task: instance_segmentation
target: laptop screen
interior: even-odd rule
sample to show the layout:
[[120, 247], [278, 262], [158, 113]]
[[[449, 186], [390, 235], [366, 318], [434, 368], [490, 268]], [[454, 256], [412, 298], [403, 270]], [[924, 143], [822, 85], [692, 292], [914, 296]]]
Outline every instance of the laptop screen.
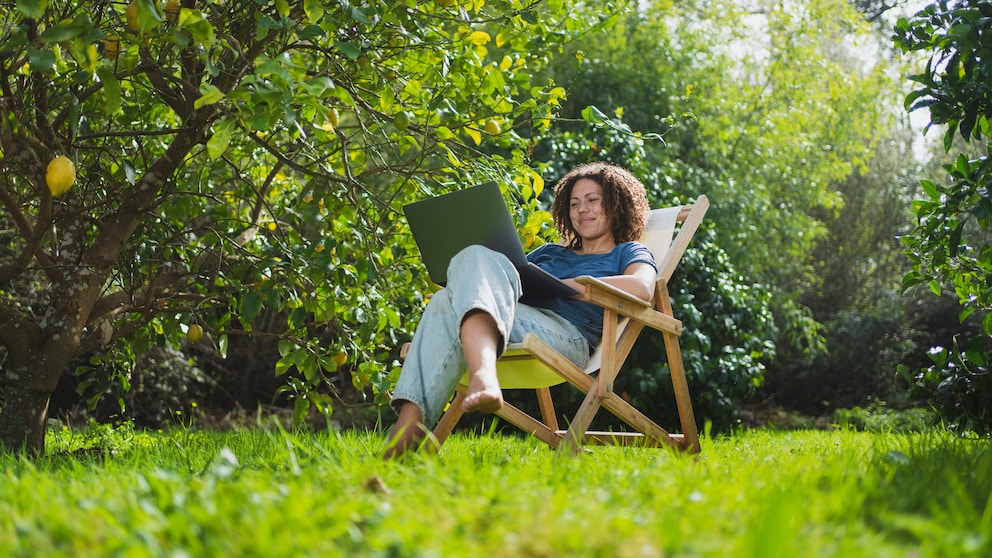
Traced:
[[404, 211], [426, 267], [432, 281], [440, 285], [445, 285], [448, 263], [453, 256], [467, 246], [478, 244], [503, 253], [517, 267], [526, 266], [526, 258], [517, 232], [499, 188], [495, 181], [482, 184], [406, 205]]

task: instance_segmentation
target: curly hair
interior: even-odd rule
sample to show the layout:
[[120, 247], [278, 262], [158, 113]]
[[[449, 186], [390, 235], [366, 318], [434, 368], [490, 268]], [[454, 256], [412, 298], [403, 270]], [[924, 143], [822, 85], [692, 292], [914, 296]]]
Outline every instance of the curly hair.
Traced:
[[615, 242], [620, 243], [639, 240], [644, 230], [650, 209], [644, 185], [626, 169], [615, 165], [603, 162], [594, 162], [577, 166], [560, 179], [554, 188], [555, 196], [552, 203], [551, 212], [562, 243], [573, 250], [582, 249], [582, 239], [576, 232], [570, 219], [570, 200], [572, 189], [577, 181], [584, 178], [592, 179], [603, 188], [603, 210], [612, 218], [612, 232]]

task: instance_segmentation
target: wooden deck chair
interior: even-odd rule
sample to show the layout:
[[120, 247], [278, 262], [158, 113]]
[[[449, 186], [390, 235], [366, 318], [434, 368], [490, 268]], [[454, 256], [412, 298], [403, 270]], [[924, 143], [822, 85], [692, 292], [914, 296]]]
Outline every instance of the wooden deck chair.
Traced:
[[[645, 233], [641, 240], [652, 251], [659, 269], [653, 303], [643, 301], [592, 277], [576, 278], [585, 287], [584, 298], [604, 308], [603, 341], [595, 351], [585, 369], [580, 368], [535, 336], [527, 335], [521, 344], [511, 344], [496, 364], [502, 390], [536, 389], [541, 421], [506, 402], [496, 415], [560, 451], [578, 452], [583, 444], [641, 444], [654, 447], [669, 447], [691, 453], [699, 452], [698, 434], [683, 365], [678, 338], [682, 331], [682, 323], [674, 317], [667, 286], [708, 208], [709, 200], [700, 195], [693, 204], [653, 210]], [[681, 434], [670, 434], [612, 391], [618, 373], [644, 326], [662, 331], [680, 419]], [[587, 395], [566, 429], [560, 429], [549, 388], [566, 381]], [[427, 441], [426, 451], [437, 451], [462, 417], [461, 403], [468, 388], [467, 373], [457, 388], [455, 396], [433, 430], [434, 443]], [[587, 430], [600, 408], [606, 408], [635, 432], [593, 432]], [[673, 235], [679, 221], [678, 234]]]

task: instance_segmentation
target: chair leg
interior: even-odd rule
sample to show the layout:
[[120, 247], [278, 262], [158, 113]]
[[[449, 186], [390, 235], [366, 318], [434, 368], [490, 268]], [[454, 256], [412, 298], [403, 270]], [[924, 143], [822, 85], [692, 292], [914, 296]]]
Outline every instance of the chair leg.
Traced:
[[[678, 337], [670, 332], [663, 332], [663, 337], [675, 394], [683, 436], [683, 446], [689, 453], [698, 453], [700, 449], [696, 424], [689, 391]], [[673, 316], [673, 310], [666, 282], [657, 282], [656, 287], [656, 300], [660, 311], [666, 315]], [[704, 214], [709, 202], [701, 197], [700, 205]], [[698, 226], [698, 222], [693, 221], [692, 227]], [[703, 218], [700, 213], [699, 219]]]
[[598, 385], [598, 379], [588, 391], [583, 401], [570, 424], [566, 435], [559, 448], [559, 451], [569, 451], [574, 454], [580, 453], [585, 434], [600, 407], [602, 399], [599, 395]]
[[465, 396], [465, 387], [459, 385], [455, 396], [433, 430], [433, 444], [428, 444], [423, 447], [430, 453], [436, 453], [462, 417], [464, 413], [461, 403]]
[[678, 340], [673, 334], [665, 333], [664, 338], [678, 411], [687, 451], [691, 453], [696, 453], [700, 451], [697, 429], [686, 377]]
[[543, 421], [551, 431], [557, 431], [559, 428], [556, 414], [549, 387], [535, 389]]

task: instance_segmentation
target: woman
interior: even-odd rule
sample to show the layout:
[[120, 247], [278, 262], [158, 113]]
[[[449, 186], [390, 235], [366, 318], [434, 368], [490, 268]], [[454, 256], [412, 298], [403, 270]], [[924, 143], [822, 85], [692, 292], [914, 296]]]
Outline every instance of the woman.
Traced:
[[[440, 415], [466, 368], [469, 374], [469, 388], [461, 406], [467, 412], [495, 413], [504, 403], [496, 372], [496, 360], [509, 343], [521, 342], [526, 333], [533, 333], [581, 367], [601, 338], [603, 309], [581, 300], [581, 296], [520, 303], [521, 287], [516, 270], [504, 255], [481, 246], [470, 246], [455, 256], [449, 264], [447, 286], [432, 297], [418, 326], [391, 400], [399, 415], [388, 441], [385, 456], [392, 459], [417, 446]], [[648, 301], [652, 298], [657, 268], [649, 249], [636, 241], [644, 230], [649, 208], [643, 184], [624, 169], [605, 163], [591, 163], [574, 168], [557, 183], [551, 210], [562, 244], [546, 244], [528, 254], [527, 258], [580, 291], [584, 290], [573, 278], [587, 274]]]

